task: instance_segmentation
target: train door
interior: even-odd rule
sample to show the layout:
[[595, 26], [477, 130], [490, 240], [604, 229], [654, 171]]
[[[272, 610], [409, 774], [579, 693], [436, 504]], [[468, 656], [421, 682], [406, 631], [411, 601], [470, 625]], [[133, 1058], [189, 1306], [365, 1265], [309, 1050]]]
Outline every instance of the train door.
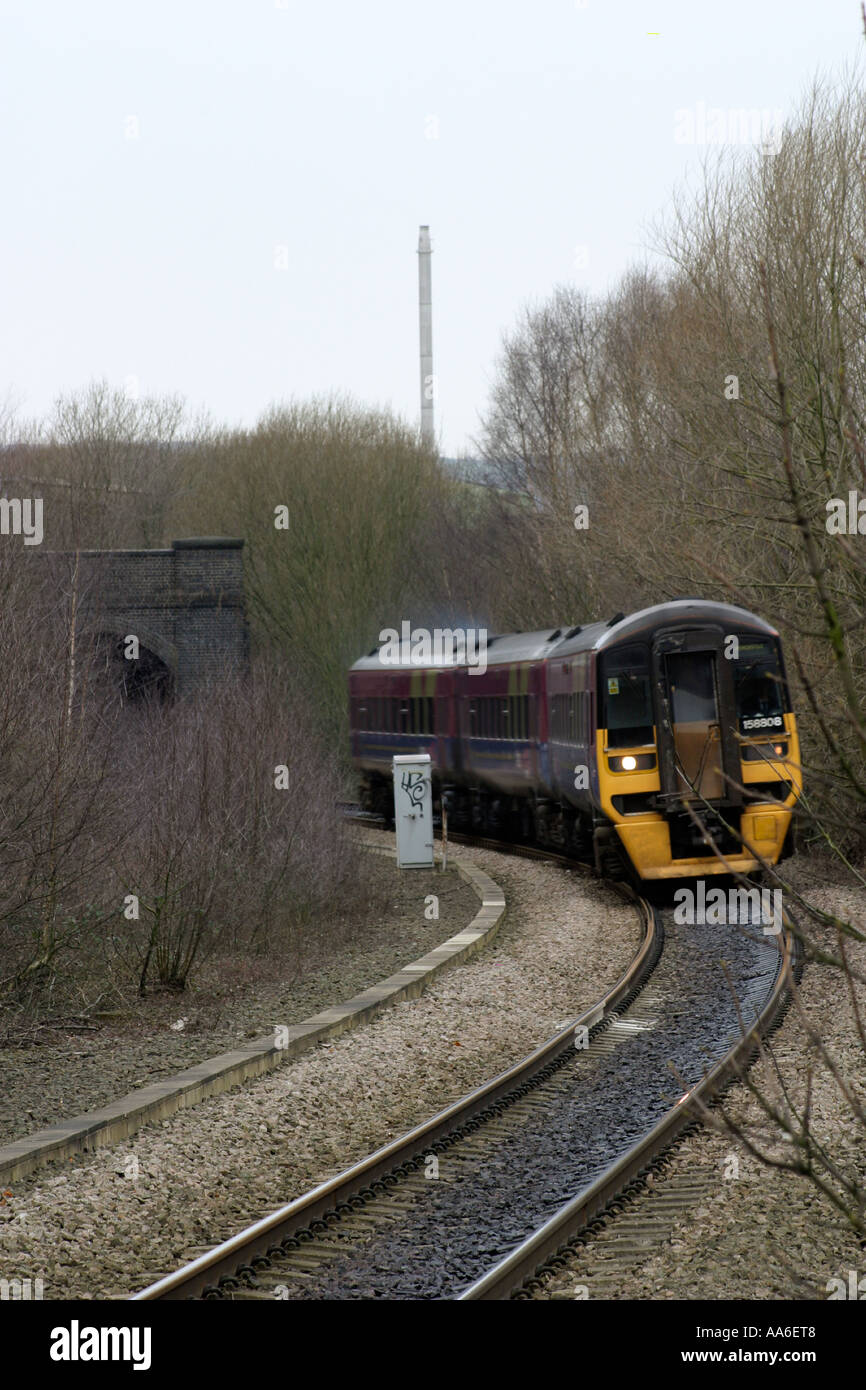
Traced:
[[699, 632], [669, 632], [657, 635], [653, 647], [653, 663], [661, 798], [672, 804], [685, 802], [740, 805], [741, 758], [736, 735], [737, 722], [732, 664], [724, 658], [724, 638], [703, 630]]

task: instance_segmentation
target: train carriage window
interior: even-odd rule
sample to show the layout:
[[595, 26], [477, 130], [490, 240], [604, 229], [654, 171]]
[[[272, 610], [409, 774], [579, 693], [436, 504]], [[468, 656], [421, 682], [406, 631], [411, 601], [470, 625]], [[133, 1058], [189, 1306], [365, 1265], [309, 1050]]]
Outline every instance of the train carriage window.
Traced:
[[641, 645], [631, 645], [605, 654], [600, 664], [599, 687], [602, 697], [602, 727], [606, 728], [608, 747], [623, 747], [653, 743], [653, 722], [647, 649]]

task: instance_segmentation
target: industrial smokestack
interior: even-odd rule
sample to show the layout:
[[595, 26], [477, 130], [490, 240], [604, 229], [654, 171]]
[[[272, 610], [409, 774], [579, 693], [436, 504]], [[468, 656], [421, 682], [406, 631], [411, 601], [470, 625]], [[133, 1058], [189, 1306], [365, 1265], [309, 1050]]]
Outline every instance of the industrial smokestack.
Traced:
[[421, 396], [421, 430], [423, 442], [435, 446], [434, 415], [435, 381], [433, 373], [432, 338], [432, 291], [431, 268], [431, 246], [428, 224], [419, 227], [418, 257], [419, 273], [420, 376]]

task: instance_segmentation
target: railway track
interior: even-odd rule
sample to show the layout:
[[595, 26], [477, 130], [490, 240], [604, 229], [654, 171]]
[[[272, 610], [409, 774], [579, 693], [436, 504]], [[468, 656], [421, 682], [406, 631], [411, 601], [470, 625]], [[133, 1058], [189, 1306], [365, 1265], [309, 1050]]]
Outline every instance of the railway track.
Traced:
[[[728, 970], [739, 995], [720, 1023], [737, 1031], [738, 1008], [756, 1016], [748, 1033], [719, 1039], [720, 1001], [717, 982], [710, 986], [712, 941], [695, 939], [696, 928], [676, 929], [646, 901], [635, 898], [645, 926], [641, 948], [625, 975], [595, 1006], [530, 1056], [376, 1153], [137, 1294], [135, 1300], [192, 1298], [273, 1299], [362, 1297], [492, 1299], [529, 1295], [538, 1272], [562, 1262], [570, 1241], [641, 1185], [643, 1177], [679, 1134], [697, 1122], [701, 1109], [746, 1064], [762, 1033], [780, 1016], [792, 964], [791, 949], [748, 937], [731, 949]], [[471, 840], [484, 845], [580, 867], [575, 861], [532, 848]], [[690, 1043], [683, 989], [692, 980], [695, 1037]], [[671, 1095], [670, 1057], [688, 1081]]]

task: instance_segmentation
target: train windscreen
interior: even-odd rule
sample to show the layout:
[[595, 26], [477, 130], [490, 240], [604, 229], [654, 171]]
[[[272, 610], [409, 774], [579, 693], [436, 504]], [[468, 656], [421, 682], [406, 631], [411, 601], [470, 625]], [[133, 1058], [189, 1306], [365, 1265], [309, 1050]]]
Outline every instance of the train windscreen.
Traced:
[[603, 658], [599, 685], [603, 710], [603, 726], [607, 729], [607, 747], [632, 747], [654, 743], [654, 722], [651, 699], [648, 654], [644, 647], [636, 645], [606, 653]]
[[776, 643], [771, 639], [757, 639], [753, 637], [739, 637], [739, 655], [734, 663], [734, 675], [739, 731], [745, 737], [754, 736], [763, 732], [782, 729], [784, 725], [785, 697], [783, 678]]

